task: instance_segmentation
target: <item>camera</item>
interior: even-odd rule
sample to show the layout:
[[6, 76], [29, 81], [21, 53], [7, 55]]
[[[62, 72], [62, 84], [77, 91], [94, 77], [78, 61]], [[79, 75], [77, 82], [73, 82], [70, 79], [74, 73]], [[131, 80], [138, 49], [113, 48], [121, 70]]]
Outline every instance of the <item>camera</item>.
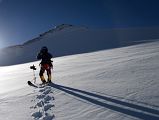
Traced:
[[30, 65], [30, 69], [36, 70], [36, 68], [33, 64], [31, 67]]

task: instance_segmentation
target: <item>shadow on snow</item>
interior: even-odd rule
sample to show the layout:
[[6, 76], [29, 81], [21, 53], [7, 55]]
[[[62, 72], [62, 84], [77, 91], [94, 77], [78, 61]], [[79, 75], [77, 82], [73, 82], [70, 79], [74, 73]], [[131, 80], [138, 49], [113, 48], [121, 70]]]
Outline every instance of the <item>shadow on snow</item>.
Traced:
[[[116, 99], [105, 96], [100, 95], [93, 93], [81, 90], [73, 88], [60, 85], [56, 84], [49, 85], [57, 89], [72, 95], [80, 98], [81, 99], [85, 100], [89, 102], [100, 106], [106, 108], [122, 113], [134, 117], [146, 120], [159, 120], [159, 111], [154, 109], [138, 105], [131, 103], [130, 103]], [[120, 106], [109, 104], [105, 102], [111, 102], [111, 103], [120, 105]], [[98, 100], [104, 100], [106, 101], [104, 102], [102, 102]]]

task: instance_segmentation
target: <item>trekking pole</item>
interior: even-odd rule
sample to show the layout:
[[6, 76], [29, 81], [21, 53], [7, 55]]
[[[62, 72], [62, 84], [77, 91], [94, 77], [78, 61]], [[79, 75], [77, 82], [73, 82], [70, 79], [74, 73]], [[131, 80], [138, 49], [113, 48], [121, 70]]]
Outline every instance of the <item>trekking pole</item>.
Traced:
[[30, 66], [30, 69], [33, 69], [33, 78], [34, 84], [36, 82], [36, 78], [35, 73], [36, 68], [33, 63], [33, 66]]

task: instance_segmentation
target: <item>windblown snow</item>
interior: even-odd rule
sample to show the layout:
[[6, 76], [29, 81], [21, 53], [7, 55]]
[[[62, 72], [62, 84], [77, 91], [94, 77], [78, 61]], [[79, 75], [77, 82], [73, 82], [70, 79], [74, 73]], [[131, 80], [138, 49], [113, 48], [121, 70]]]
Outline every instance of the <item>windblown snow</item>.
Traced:
[[35, 72], [36, 78], [36, 84], [40, 83], [40, 80], [38, 76], [39, 69], [39, 61], [11, 66], [5, 67], [0, 67], [0, 120], [65, 120], [138, 120], [142, 119], [147, 120], [159, 120], [159, 62], [159, 42], [148, 43], [120, 48], [95, 52], [62, 57], [54, 58], [53, 80], [54, 84], [38, 88], [29, 86], [26, 84], [28, 80], [33, 80], [33, 71], [29, 67], [34, 64], [38, 68]]

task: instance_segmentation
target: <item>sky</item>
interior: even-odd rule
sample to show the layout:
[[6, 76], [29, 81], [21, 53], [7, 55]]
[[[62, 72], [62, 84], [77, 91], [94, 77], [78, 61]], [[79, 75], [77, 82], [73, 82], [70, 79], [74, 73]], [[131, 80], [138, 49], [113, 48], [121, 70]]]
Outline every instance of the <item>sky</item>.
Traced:
[[144, 27], [159, 26], [159, 0], [0, 0], [0, 48], [12, 45], [21, 44], [36, 37], [41, 33], [47, 31], [55, 26], [63, 23], [76, 25], [81, 26], [86, 26], [90, 28], [111, 28], [140, 27]]

